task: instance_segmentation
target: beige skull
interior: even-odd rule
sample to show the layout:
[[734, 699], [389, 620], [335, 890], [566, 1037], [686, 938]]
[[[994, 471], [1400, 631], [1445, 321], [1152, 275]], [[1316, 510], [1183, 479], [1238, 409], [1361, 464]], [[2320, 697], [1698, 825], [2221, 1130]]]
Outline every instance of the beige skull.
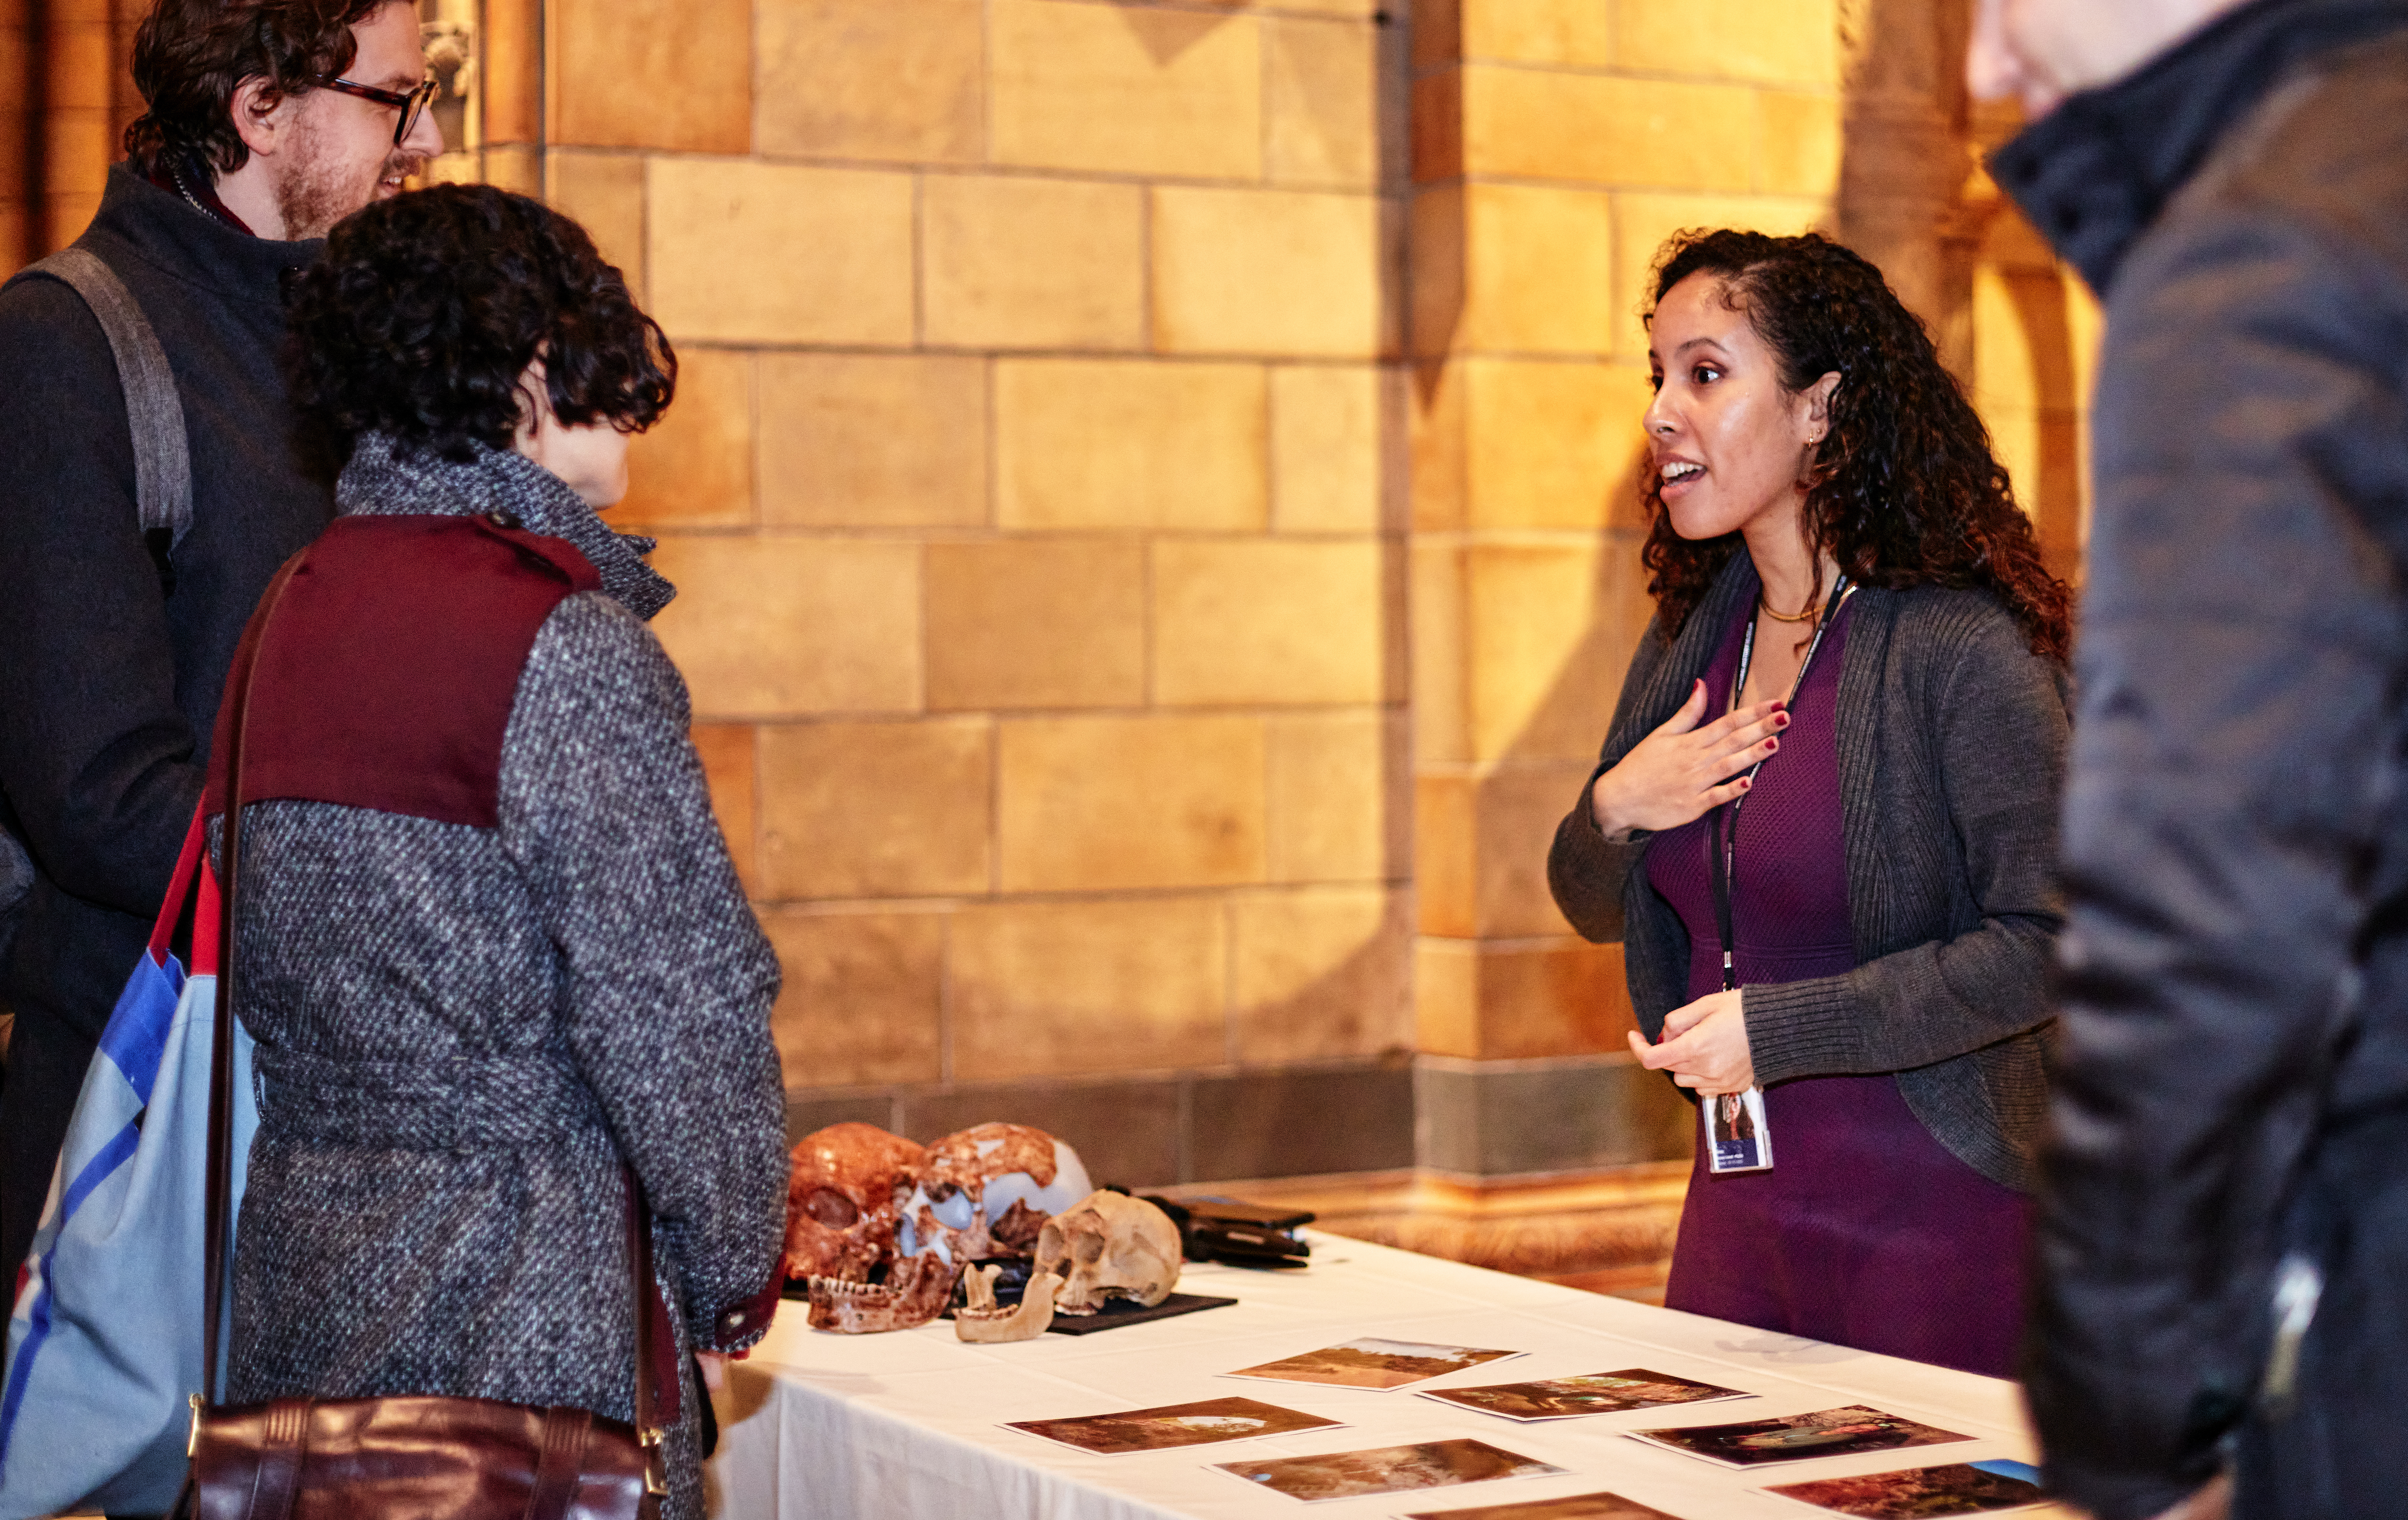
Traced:
[[866, 1124], [843, 1123], [816, 1131], [796, 1145], [791, 1159], [784, 1273], [808, 1284], [812, 1326], [849, 1334], [910, 1327], [937, 1317], [951, 1294], [956, 1270], [953, 1260], [925, 1253], [905, 1254], [896, 1241], [904, 1201], [913, 1193], [927, 1164], [923, 1147]]
[[1124, 1297], [1143, 1307], [1155, 1307], [1169, 1296], [1180, 1275], [1182, 1247], [1178, 1228], [1161, 1210], [1149, 1203], [1116, 1193], [1098, 1191], [1046, 1221], [1039, 1234], [1035, 1259], [1035, 1271], [1061, 1276], [1063, 1284], [1054, 1297], [1057, 1311], [1067, 1314], [1088, 1314], [1102, 1309], [1108, 1297]]

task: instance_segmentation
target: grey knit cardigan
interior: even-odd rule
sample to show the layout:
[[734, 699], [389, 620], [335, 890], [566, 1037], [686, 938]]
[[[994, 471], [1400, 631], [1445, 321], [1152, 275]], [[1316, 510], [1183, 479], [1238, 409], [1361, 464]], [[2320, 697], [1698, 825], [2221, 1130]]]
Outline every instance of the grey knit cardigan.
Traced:
[[[1840, 682], [1838, 750], [1855, 969], [1842, 975], [1746, 988], [1742, 1005], [1756, 1076], [1765, 1084], [1814, 1075], [1893, 1073], [1913, 1113], [1947, 1150], [1993, 1181], [2028, 1192], [2045, 1095], [2046, 974], [2063, 911], [2056, 875], [2057, 820], [2069, 733], [2064, 669], [2030, 650], [2015, 619], [1987, 592], [1926, 586], [1900, 591], [1863, 588], [1853, 599]], [[1648, 834], [1610, 840], [1596, 825], [1586, 783], [1554, 839], [1548, 876], [1557, 905], [1584, 939], [1624, 942], [1630, 995], [1642, 1029], [1656, 1039], [1670, 1011], [1685, 1003], [1691, 941], [1677, 913], [1650, 885], [1642, 863]], [[1669, 646], [1651, 624], [1631, 665], [1593, 782], [1681, 708], [1741, 607], [1756, 597], [1759, 582], [1747, 554], [1737, 552]]]

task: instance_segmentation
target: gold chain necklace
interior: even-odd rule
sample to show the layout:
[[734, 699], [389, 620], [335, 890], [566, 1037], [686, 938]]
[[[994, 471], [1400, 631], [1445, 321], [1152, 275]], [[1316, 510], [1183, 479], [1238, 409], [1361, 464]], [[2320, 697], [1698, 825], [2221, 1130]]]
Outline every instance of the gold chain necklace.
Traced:
[[1807, 622], [1816, 616], [1820, 610], [1811, 596], [1804, 609], [1796, 614], [1784, 613], [1770, 607], [1760, 593], [1758, 601], [1759, 609], [1764, 614], [1779, 622], [1793, 624]]

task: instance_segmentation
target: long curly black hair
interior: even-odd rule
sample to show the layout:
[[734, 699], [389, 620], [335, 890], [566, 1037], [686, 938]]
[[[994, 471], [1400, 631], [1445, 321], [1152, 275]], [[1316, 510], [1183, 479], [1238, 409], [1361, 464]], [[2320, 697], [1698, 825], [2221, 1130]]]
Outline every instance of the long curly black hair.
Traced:
[[632, 299], [621, 272], [605, 261], [579, 223], [528, 197], [481, 185], [438, 185], [372, 204], [334, 227], [322, 257], [287, 283], [287, 366], [293, 397], [308, 433], [339, 465], [364, 432], [384, 433], [407, 450], [431, 450], [460, 464], [474, 458], [477, 445], [507, 450], [525, 410], [519, 381], [533, 361], [543, 359], [550, 404], [562, 422], [575, 426], [604, 421], [630, 433], [648, 427], [665, 412], [674, 394], [678, 360], [664, 332]]
[[[2045, 568], [2029, 521], [2014, 501], [2009, 477], [1993, 454], [1989, 434], [1956, 380], [1942, 366], [1928, 335], [1867, 259], [1818, 234], [1781, 237], [1725, 229], [1677, 233], [1659, 251], [1647, 319], [1671, 289], [1694, 274], [1710, 274], [1776, 356], [1783, 386], [1795, 394], [1833, 371], [1841, 377], [1805, 498], [1801, 522], [1810, 545], [1829, 552], [1844, 574], [1861, 584], [1893, 589], [1926, 584], [1988, 589], [2014, 613], [2035, 652], [2064, 662], [2071, 647], [2068, 587]], [[1674, 533], [1653, 470], [1641, 490], [1650, 530], [1641, 554], [1664, 638], [1676, 635], [1741, 542], [1738, 534], [1692, 542]]]

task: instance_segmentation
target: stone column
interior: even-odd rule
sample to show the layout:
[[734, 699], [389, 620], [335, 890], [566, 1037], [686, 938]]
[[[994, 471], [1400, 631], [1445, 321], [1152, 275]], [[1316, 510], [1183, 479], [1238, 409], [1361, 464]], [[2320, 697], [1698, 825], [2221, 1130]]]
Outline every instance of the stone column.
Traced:
[[1970, 18], [1968, 0], [1842, 0], [1842, 33], [1847, 59], [1838, 219], [1841, 237], [1880, 265], [1905, 304], [1925, 320], [1951, 369], [1969, 380], [1971, 375], [1973, 269], [1996, 200], [1972, 156], [1963, 65]]
[[1624, 1040], [1630, 1022], [1619, 946], [1589, 946], [1572, 935], [1550, 901], [1543, 867], [1554, 825], [1588, 776], [1627, 665], [1652, 610], [1641, 567], [1637, 491], [1648, 371], [1639, 309], [1656, 245], [1676, 227], [1724, 224], [1797, 232], [1825, 215], [1838, 160], [1838, 33], [1831, 0], [1454, 0], [1415, 13], [1411, 251], [1413, 441], [1412, 529], [1419, 1094], [1423, 1167], [1446, 1175], [1484, 1177], [1577, 1170], [1686, 1156], [1690, 1111], [1666, 1083], [1633, 1065]]
[[484, 0], [480, 66], [482, 148], [481, 177], [486, 182], [526, 193], [540, 192], [543, 182], [543, 158], [547, 141], [546, 71], [549, 35], [548, 0]]
[[38, 12], [41, 24], [36, 38], [43, 90], [36, 140], [41, 164], [36, 256], [64, 247], [80, 234], [97, 208], [108, 165], [118, 156], [112, 132], [117, 79], [124, 64], [115, 53], [112, 0], [47, 0]]
[[0, 279], [38, 255], [32, 244], [36, 222], [35, 202], [39, 191], [33, 145], [41, 93], [36, 70], [32, 0], [0, 0]]

